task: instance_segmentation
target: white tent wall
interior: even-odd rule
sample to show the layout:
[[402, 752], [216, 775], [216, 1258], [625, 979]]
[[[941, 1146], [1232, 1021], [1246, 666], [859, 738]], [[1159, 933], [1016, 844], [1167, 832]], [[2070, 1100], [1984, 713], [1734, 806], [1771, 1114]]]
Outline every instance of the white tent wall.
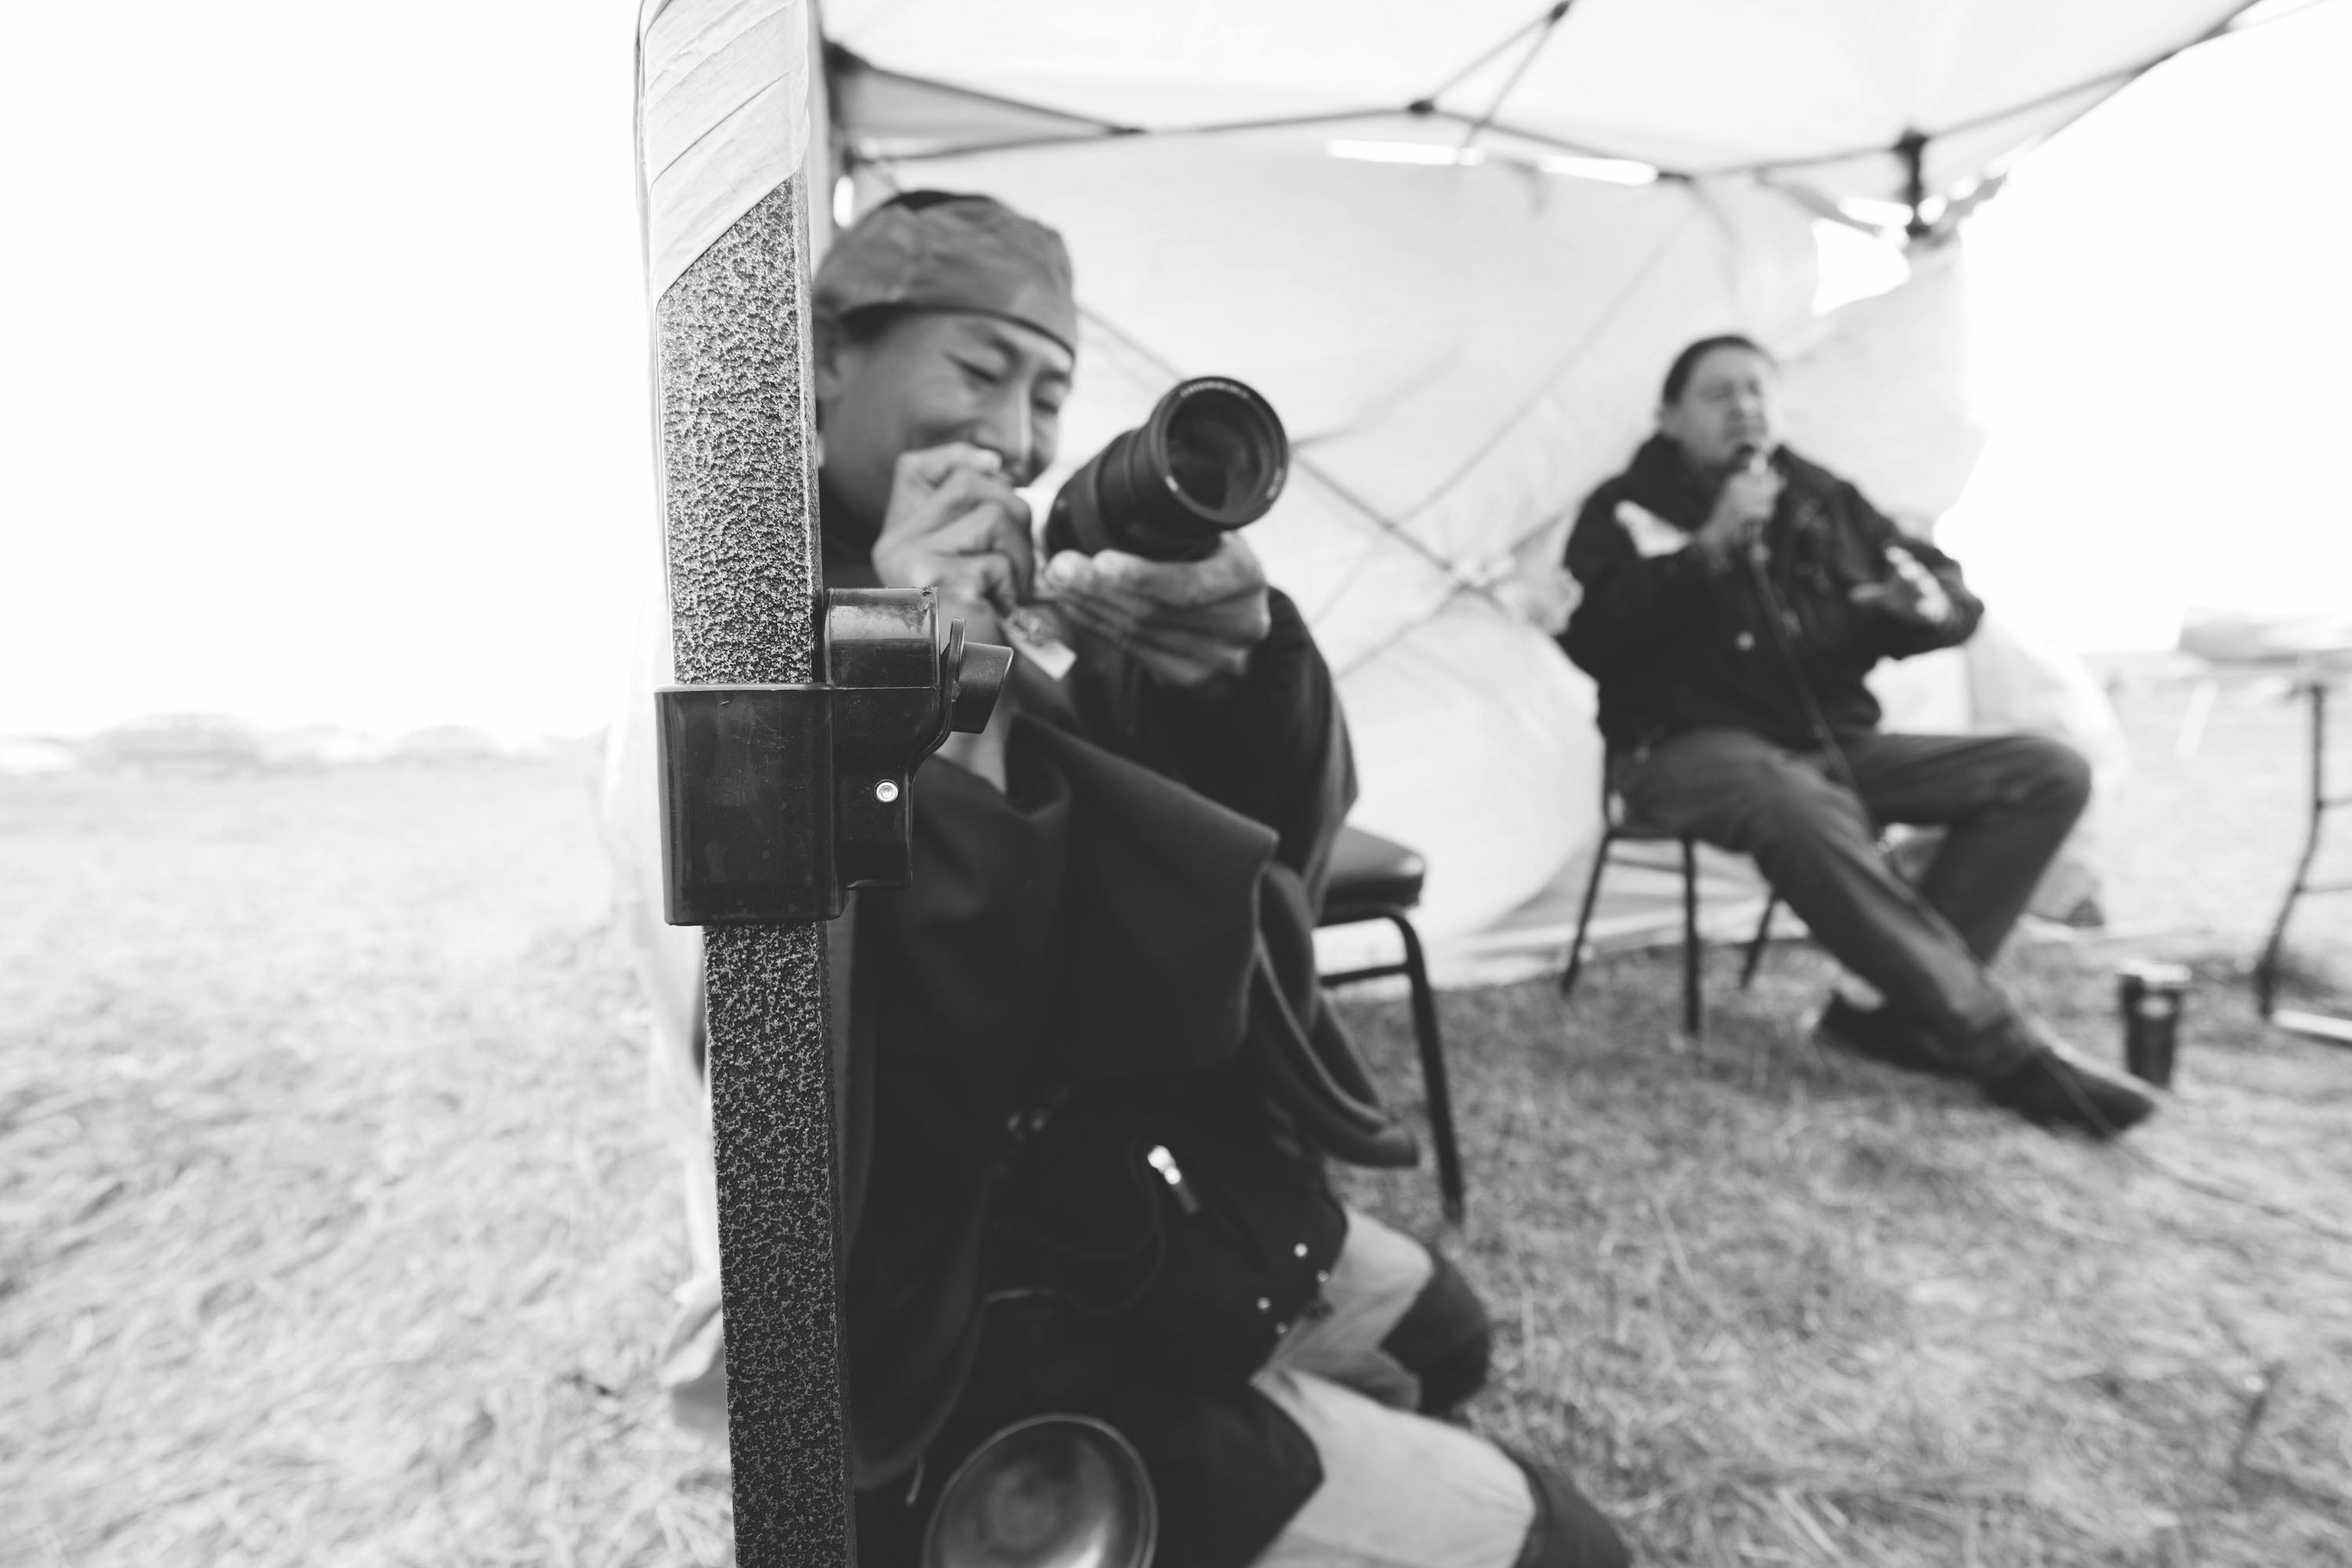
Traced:
[[1818, 318], [1812, 329], [1783, 348], [1789, 441], [1856, 483], [1884, 510], [1915, 531], [1925, 532], [1959, 500], [1986, 439], [1973, 404], [1969, 366], [1969, 308], [1964, 247], [1955, 238], [1910, 247], [1907, 280], [1885, 293], [1853, 301]]

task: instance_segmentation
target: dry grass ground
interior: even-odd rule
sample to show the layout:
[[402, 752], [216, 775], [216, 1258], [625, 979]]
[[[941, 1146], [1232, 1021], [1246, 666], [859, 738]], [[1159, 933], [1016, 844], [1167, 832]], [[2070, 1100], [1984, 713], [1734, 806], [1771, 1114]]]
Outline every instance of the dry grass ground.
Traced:
[[[684, 1564], [724, 1560], [725, 1458], [667, 1423], [646, 1360], [682, 1263], [674, 1177], [645, 1127], [637, 1007], [608, 943], [584, 768], [564, 762], [210, 777], [82, 774], [0, 784], [0, 1563]], [[1676, 1041], [1667, 958], [1611, 959], [1566, 1013], [1541, 983], [1445, 998], [1474, 1193], [1458, 1251], [1496, 1309], [1499, 1375], [1474, 1415], [1487, 1429], [1570, 1460], [1656, 1563], [2284, 1564], [2352, 1563], [2352, 1245], [2186, 1188], [2124, 1152], [2034, 1133], [1955, 1089], [1817, 1053], [1795, 1028], [1825, 973], [1816, 957], [1788, 950], [1743, 999], [1719, 960], [1709, 1042]], [[2292, 849], [2293, 715], [2252, 702], [2223, 704], [2200, 758], [2172, 763], [2169, 695], [2134, 704], [2135, 738], [2150, 765], [2126, 831], [2150, 837], [2117, 891], [2180, 912], [2203, 968], [2179, 1095], [2132, 1146], [2170, 1167], [2352, 1226], [2352, 1055], [2284, 1038], [2251, 1021], [2235, 973]], [[2108, 948], [2021, 954], [2019, 983], [2086, 1047], [2113, 1051]], [[1412, 1095], [1401, 1007], [1370, 997], [1348, 1005], [1388, 1080]], [[1426, 1176], [1358, 1182], [1361, 1200], [1416, 1227], [1435, 1219]], [[2314, 923], [2305, 969], [2325, 977], [2341, 916]]]
[[[1818, 960], [1780, 958], [1752, 996], [1732, 1001], [1725, 953], [1709, 1042], [1688, 1047], [1673, 1028], [1675, 964], [1665, 956], [1618, 960], [1565, 1016], [1542, 982], [1457, 1001], [1449, 1013], [1472, 1147], [1473, 1215], [1458, 1247], [1498, 1320], [1499, 1379], [1478, 1415], [1496, 1434], [1569, 1458], [1661, 1563], [2321, 1563], [2352, 1562], [2352, 1245], [2186, 1190], [2124, 1152], [2038, 1133], [1960, 1089], [1820, 1053], [1795, 1025], [1827, 973]], [[2131, 1146], [2169, 1165], [2345, 1223], [2352, 1183], [2352, 1062], [2241, 1022], [2208, 1019], [2176, 1100]], [[2063, 953], [2023, 963], [2025, 986], [2084, 1041], [2112, 1036], [2112, 1003], [2103, 972]], [[1424, 1231], [1436, 1220], [1427, 1181], [1360, 1182], [1377, 1207]], [[1391, 1009], [1360, 1019], [1392, 1081], [1408, 1086], [1409, 1042]]]
[[649, 1391], [645, 1361], [680, 1268], [674, 1175], [646, 1136], [635, 996], [601, 935], [604, 889], [583, 770], [549, 764], [211, 779], [81, 776], [17, 782], [0, 797], [0, 1561], [11, 1564], [693, 1563], [724, 1558], [724, 1459], [668, 1424]]

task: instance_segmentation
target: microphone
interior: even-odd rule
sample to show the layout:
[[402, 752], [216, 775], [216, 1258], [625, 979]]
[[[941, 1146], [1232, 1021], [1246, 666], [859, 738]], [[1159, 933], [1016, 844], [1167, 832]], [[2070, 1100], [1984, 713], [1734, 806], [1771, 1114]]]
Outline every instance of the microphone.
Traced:
[[[1769, 448], [1756, 443], [1744, 443], [1735, 450], [1736, 468], [1752, 477], [1761, 477], [1769, 471]], [[1763, 519], [1750, 524], [1746, 552], [1751, 565], [1760, 572], [1768, 564], [1769, 552], [1763, 536]]]

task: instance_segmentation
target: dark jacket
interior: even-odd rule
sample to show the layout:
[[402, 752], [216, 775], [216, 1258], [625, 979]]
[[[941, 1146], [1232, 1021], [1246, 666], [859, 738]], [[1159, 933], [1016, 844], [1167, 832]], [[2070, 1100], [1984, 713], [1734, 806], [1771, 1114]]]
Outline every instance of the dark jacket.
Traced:
[[[1874, 730], [1881, 712], [1864, 679], [1880, 659], [1903, 658], [1966, 641], [1983, 614], [1955, 563], [1933, 545], [1904, 534], [1850, 483], [1783, 447], [1770, 460], [1786, 483], [1763, 532], [1769, 577], [1793, 621], [1785, 643], [1776, 640], [1752, 565], [1743, 559], [1709, 566], [1694, 550], [1671, 547], [1705, 525], [1717, 490], [1664, 436], [1645, 442], [1626, 471], [1602, 484], [1585, 502], [1568, 542], [1565, 563], [1584, 594], [1560, 642], [1570, 658], [1600, 685], [1600, 727], [1612, 751], [1628, 751], [1701, 727], [1739, 729], [1800, 751], [1818, 744], [1790, 663], [1794, 659], [1833, 734]], [[1892, 575], [1886, 550], [1899, 543], [1939, 581], [1954, 605], [1951, 618], [1939, 626], [1851, 603], [1851, 589]]]
[[[1276, 594], [1271, 629], [1239, 691], [1214, 704], [1156, 686], [1130, 661], [1087, 659], [1058, 685], [1019, 659], [1007, 695], [1017, 706], [1004, 792], [935, 757], [912, 780], [915, 860], [908, 888], [856, 896], [849, 1018], [846, 1152], [848, 1384], [865, 1563], [898, 1560], [886, 1539], [918, 1529], [926, 1506], [959, 1454], [1002, 1420], [1045, 1408], [1081, 1409], [1110, 1420], [1139, 1444], [1164, 1495], [1162, 1562], [1243, 1564], [1321, 1482], [1312, 1447], [1294, 1424], [1242, 1383], [1208, 1394], [1147, 1384], [1090, 1349], [1084, 1315], [1039, 1309], [1016, 1243], [1055, 1216], [1019, 1211], [1024, 1147], [1012, 1130], [1043, 1104], [1055, 1107], [1045, 1137], [1070, 1139], [1141, 1110], [1244, 1154], [1243, 1165], [1337, 1215], [1319, 1162], [1271, 1108], [1244, 1047], [1263, 1022], [1262, 952], [1277, 949], [1288, 1005], [1328, 1028], [1311, 964], [1311, 926], [1331, 846], [1354, 795], [1352, 764], [1332, 679], [1295, 606]], [[1338, 1240], [1294, 1260], [1286, 1235], [1279, 1252], [1310, 1298]], [[837, 561], [827, 571], [835, 586], [872, 582], [870, 569]], [[1181, 1522], [1168, 1505], [1202, 1493]]]

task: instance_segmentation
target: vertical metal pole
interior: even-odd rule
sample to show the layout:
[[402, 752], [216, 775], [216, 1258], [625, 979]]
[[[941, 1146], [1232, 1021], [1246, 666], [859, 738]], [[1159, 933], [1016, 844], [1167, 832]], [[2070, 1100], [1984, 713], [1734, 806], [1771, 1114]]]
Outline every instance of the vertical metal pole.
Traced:
[[1906, 226], [1906, 239], [1919, 241], [1932, 233], [1932, 227], [1924, 217], [1924, 204], [1927, 195], [1924, 176], [1924, 156], [1928, 139], [1916, 129], [1906, 131], [1895, 145], [1894, 151], [1903, 163], [1905, 175], [1903, 199], [1910, 215]]
[[2325, 763], [2326, 728], [2326, 682], [2315, 676], [2301, 690], [2309, 700], [2310, 716], [2309, 796], [2305, 836], [2292, 880], [2254, 969], [2254, 983], [2259, 1016], [2269, 1019], [2275, 1009], [2277, 973], [2289, 921], [2309, 881], [2309, 871], [2318, 850], [2326, 805]]
[[2324, 676], [2315, 673], [2310, 685], [2310, 816], [2312, 836], [2315, 840], [2319, 832], [2321, 819], [2328, 805], [2326, 773], [2327, 684]]
[[[677, 676], [681, 683], [793, 682], [812, 679], [819, 575], [814, 534], [815, 457], [807, 377], [807, 11], [801, 0], [718, 5], [700, 0], [646, 0], [640, 22], [639, 126], [655, 322], [659, 453]], [[845, 1568], [852, 1553], [838, 1265], [832, 1079], [822, 926], [709, 929], [705, 962], [719, 1221], [736, 1552], [742, 1568]]]

